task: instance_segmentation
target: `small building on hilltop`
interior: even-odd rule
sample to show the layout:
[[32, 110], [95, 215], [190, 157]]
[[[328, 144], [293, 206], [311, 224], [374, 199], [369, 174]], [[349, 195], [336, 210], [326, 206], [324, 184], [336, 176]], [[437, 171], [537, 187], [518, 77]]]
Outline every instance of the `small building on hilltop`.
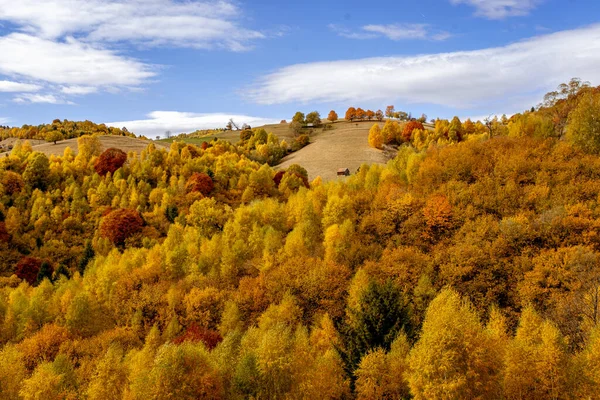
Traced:
[[350, 172], [348, 168], [339, 168], [337, 172], [337, 176], [349, 176], [350, 174]]

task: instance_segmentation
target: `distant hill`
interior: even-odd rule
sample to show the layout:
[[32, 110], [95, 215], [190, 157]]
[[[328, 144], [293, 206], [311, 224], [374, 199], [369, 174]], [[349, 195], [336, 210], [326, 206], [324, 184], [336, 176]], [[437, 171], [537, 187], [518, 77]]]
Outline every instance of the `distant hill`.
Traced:
[[[140, 153], [143, 150], [154, 141], [140, 139], [131, 137], [111, 135], [107, 135], [103, 136], [98, 136], [104, 149], [113, 148], [117, 148], [127, 152], [131, 151]], [[78, 152], [77, 139], [70, 139], [66, 140], [60, 141], [55, 144], [37, 140], [29, 140], [34, 151], [42, 152], [48, 155], [63, 155], [65, 148], [70, 147], [76, 155]], [[10, 138], [0, 142], [0, 144], [13, 144], [17, 140], [14, 138]], [[162, 147], [168, 150], [168, 145], [154, 142], [157, 147]]]

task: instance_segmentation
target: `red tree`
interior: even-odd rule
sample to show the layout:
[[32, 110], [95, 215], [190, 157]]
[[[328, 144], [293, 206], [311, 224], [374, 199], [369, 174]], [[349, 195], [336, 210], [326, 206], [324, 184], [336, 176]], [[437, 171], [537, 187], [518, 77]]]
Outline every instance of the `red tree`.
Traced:
[[114, 244], [118, 246], [124, 245], [126, 239], [141, 231], [144, 223], [137, 210], [130, 209], [119, 209], [109, 213], [108, 215], [104, 217], [100, 225], [100, 235], [107, 238]]
[[127, 159], [127, 154], [119, 149], [113, 148], [109, 148], [102, 153], [96, 161], [94, 167], [96, 171], [99, 175], [105, 175], [110, 172], [112, 175], [116, 171], [123, 166]]
[[393, 118], [394, 116], [395, 111], [395, 107], [392, 105], [390, 105], [386, 107], [385, 116], [389, 118]]
[[204, 173], [195, 173], [187, 180], [186, 187], [187, 192], [199, 192], [203, 194], [201, 195], [207, 196], [211, 193], [214, 188], [214, 183], [211, 177]]
[[[191, 156], [191, 158], [195, 158], [200, 157], [201, 154], [197, 147], [195, 145], [191, 145], [189, 143], [186, 147], [188, 150]], [[202, 142], [205, 143], [207, 142]]]
[[411, 140], [413, 131], [417, 129], [424, 130], [424, 127], [422, 123], [418, 121], [410, 121], [405, 125], [403, 130], [402, 135], [404, 141], [407, 142]]
[[273, 180], [277, 188], [279, 185], [285, 173], [285, 171], [283, 170], [281, 170], [277, 172], [274, 177]]
[[4, 222], [0, 222], [0, 242], [7, 242], [10, 240], [10, 236], [8, 233]]
[[15, 272], [16, 276], [21, 279], [25, 280], [31, 285], [35, 284], [42, 262], [40, 259], [32, 257], [23, 257], [17, 264]]
[[356, 117], [356, 110], [354, 107], [350, 107], [347, 111], [345, 115], [345, 119], [349, 121], [351, 121], [355, 119]]
[[184, 333], [172, 341], [176, 344], [180, 344], [186, 342], [201, 342], [205, 345], [208, 350], [214, 349], [223, 339], [219, 332], [216, 331], [198, 327], [199, 326], [195, 324], [190, 325]]
[[357, 119], [361, 120], [365, 118], [366, 112], [360, 107], [356, 109], [356, 111], [355, 115]]
[[327, 119], [332, 122], [336, 121], [338, 118], [338, 114], [333, 110], [331, 110], [329, 114]]

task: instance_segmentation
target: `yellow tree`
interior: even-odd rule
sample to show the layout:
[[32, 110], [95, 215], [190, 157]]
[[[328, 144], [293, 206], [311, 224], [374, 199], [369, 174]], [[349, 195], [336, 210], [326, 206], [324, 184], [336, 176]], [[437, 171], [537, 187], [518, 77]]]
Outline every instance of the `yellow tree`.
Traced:
[[52, 131], [47, 132], [45, 136], [45, 140], [48, 142], [52, 142], [56, 145], [56, 142], [64, 139], [63, 135], [60, 131], [56, 130], [52, 130]]
[[98, 136], [85, 135], [77, 138], [78, 154], [76, 159], [84, 162], [88, 162], [92, 157], [100, 155], [102, 150], [102, 145]]
[[9, 344], [4, 346], [0, 352], [0, 393], [5, 400], [16, 400], [21, 398], [19, 395], [19, 391], [21, 387], [21, 382], [26, 378], [27, 372], [23, 360], [23, 356], [14, 346]]
[[565, 398], [567, 379], [566, 373], [568, 361], [565, 342], [558, 329], [552, 322], [542, 319], [531, 307], [527, 307], [522, 314], [514, 340], [508, 344], [505, 360], [504, 379], [504, 394], [507, 399], [554, 399]]
[[572, 142], [581, 147], [586, 151], [596, 154], [600, 153], [600, 120], [598, 116], [600, 113], [600, 94], [591, 92], [585, 94], [580, 100], [576, 108], [569, 114], [567, 130], [567, 136]]
[[370, 128], [368, 140], [370, 146], [375, 148], [380, 149], [383, 147], [384, 139], [381, 129], [377, 123]]
[[387, 399], [402, 399], [409, 398], [410, 394], [408, 384], [404, 377], [408, 369], [407, 356], [410, 349], [410, 345], [404, 333], [401, 333], [392, 344], [390, 352], [386, 354], [382, 349], [377, 349], [365, 355], [362, 359], [358, 369], [355, 373], [357, 377], [356, 384], [356, 390], [357, 398], [366, 400]]
[[117, 345], [112, 345], [108, 350], [104, 356], [98, 362], [87, 391], [87, 399], [92, 400], [117, 399], [121, 399], [127, 382], [127, 371], [123, 361], [123, 350]]
[[399, 142], [400, 130], [400, 126], [396, 121], [388, 120], [385, 124], [382, 131], [383, 139], [384, 143], [390, 143], [395, 141]]
[[501, 370], [501, 360], [490, 351], [496, 344], [493, 336], [484, 329], [471, 305], [463, 300], [454, 290], [445, 289], [433, 300], [427, 310], [420, 338], [411, 351], [409, 357], [410, 370], [407, 376], [414, 399], [480, 399], [491, 398], [498, 393], [499, 382], [498, 375]]

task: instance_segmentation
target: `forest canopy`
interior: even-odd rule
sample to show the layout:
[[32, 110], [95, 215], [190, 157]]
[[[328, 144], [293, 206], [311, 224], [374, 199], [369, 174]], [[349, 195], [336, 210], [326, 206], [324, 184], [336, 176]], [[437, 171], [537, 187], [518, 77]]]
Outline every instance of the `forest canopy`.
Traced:
[[[386, 165], [363, 165], [353, 176], [337, 181], [309, 180], [305, 169], [295, 164], [282, 171], [274, 168], [288, 147], [260, 127], [245, 133], [237, 145], [218, 139], [200, 147], [175, 141], [167, 151], [151, 144], [140, 154], [98, 148], [94, 136], [83, 135], [69, 122], [54, 122], [82, 143], [77, 157], [68, 147], [63, 156], [47, 156], [21, 141], [0, 163], [0, 396], [7, 399], [64, 398], [112, 399], [273, 398], [558, 399], [593, 398], [600, 389], [600, 126], [600, 90], [575, 80], [548, 95], [538, 108], [514, 116], [483, 121], [437, 120], [431, 129], [416, 121], [371, 130], [375, 148], [394, 141], [399, 153]], [[46, 128], [1, 131], [25, 139], [40, 138]]]

